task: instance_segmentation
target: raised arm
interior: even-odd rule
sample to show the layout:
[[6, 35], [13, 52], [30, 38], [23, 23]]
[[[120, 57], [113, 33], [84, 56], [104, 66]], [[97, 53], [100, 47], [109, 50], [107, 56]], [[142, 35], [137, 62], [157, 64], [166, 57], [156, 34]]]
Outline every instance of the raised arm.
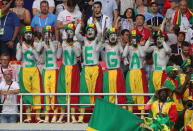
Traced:
[[146, 53], [150, 53], [154, 50], [155, 46], [150, 46], [151, 44], [151, 40], [148, 39], [143, 47], [143, 48]]
[[22, 45], [19, 43], [18, 42], [16, 49], [16, 58], [18, 61], [22, 60]]
[[82, 22], [79, 22], [75, 31], [75, 35], [79, 41], [84, 41], [84, 37], [82, 36], [80, 32], [81, 28]]
[[169, 45], [165, 43], [167, 42], [163, 41], [163, 43], [162, 43], [165, 50], [167, 54], [170, 54], [171, 53], [171, 49]]

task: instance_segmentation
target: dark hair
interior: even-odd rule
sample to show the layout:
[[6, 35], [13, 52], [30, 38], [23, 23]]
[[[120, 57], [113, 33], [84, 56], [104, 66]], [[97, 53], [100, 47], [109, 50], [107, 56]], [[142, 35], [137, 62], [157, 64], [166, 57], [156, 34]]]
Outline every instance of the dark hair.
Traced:
[[177, 36], [179, 36], [181, 33], [184, 37], [185, 39], [186, 35], [185, 32], [178, 32]]
[[138, 17], [143, 17], [144, 22], [145, 20], [145, 16], [141, 14], [137, 14], [135, 18], [136, 19]]
[[47, 0], [44, 0], [40, 2], [40, 5], [45, 3], [46, 4], [49, 6], [49, 4]]
[[159, 5], [155, 2], [151, 2], [150, 6], [156, 5], [157, 6]]
[[124, 32], [129, 32], [129, 33], [131, 32], [127, 29], [123, 29], [121, 32], [121, 35], [124, 35], [126, 33]]
[[95, 1], [93, 5], [100, 5], [101, 9], [102, 7], [102, 3], [100, 1], [96, 1], [96, 3]]
[[67, 2], [67, 6], [70, 7], [75, 7], [77, 3], [77, 1], [75, 0], [68, 0]]
[[1, 54], [0, 57], [5, 56], [6, 56], [10, 57], [10, 53], [9, 52], [5, 52]]
[[123, 18], [127, 19], [125, 18], [127, 18], [126, 15], [127, 11], [130, 10], [132, 11], [132, 16], [131, 17], [134, 22], [135, 20], [135, 14], [134, 9], [130, 8], [127, 8], [124, 13], [123, 16]]
[[191, 45], [189, 42], [185, 41], [182, 43], [182, 47], [190, 47]]

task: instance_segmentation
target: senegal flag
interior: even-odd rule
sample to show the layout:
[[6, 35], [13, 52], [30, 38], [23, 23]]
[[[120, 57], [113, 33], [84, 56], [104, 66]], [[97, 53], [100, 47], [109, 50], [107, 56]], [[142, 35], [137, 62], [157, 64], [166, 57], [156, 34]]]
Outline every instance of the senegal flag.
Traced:
[[95, 107], [86, 131], [140, 131], [143, 129], [140, 127], [140, 123], [143, 123], [143, 120], [142, 120], [132, 113], [114, 104], [107, 102], [104, 100], [100, 98], [99, 97], [96, 101]]

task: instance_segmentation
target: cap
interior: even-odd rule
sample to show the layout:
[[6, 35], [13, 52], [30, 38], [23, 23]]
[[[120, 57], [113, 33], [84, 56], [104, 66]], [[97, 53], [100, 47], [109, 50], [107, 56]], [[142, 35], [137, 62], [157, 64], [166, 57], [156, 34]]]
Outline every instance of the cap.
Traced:
[[108, 38], [111, 34], [116, 33], [117, 33], [117, 29], [115, 28], [110, 28], [107, 30], [107, 34]]
[[75, 31], [76, 28], [74, 24], [69, 24], [65, 26], [65, 30], [71, 30]]
[[22, 34], [26, 33], [27, 32], [33, 32], [33, 27], [31, 26], [26, 26], [22, 28]]
[[173, 66], [168, 66], [166, 69], [166, 73], [168, 73], [172, 71], [177, 71], [179, 69]]
[[86, 31], [90, 28], [92, 28], [96, 30], [96, 25], [92, 23], [93, 24], [88, 24], [86, 27]]
[[50, 26], [45, 26], [43, 30], [45, 32], [54, 32], [54, 27]]

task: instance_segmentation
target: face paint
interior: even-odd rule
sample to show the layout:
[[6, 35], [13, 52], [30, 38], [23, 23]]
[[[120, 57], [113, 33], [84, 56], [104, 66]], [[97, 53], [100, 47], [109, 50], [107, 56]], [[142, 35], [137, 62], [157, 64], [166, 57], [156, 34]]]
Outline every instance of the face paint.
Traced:
[[87, 31], [87, 37], [90, 39], [94, 39], [96, 34], [94, 29], [93, 28], [89, 28]]
[[117, 41], [117, 34], [114, 33], [110, 35], [109, 38], [110, 43], [111, 43], [115, 44]]
[[44, 35], [44, 39], [50, 40], [48, 39], [50, 39], [52, 34], [50, 33], [52, 32], [45, 32]]
[[163, 46], [162, 43], [162, 42], [158, 36], [157, 45], [157, 47], [160, 48]]
[[25, 40], [28, 41], [32, 40], [33, 35], [32, 32], [26, 32], [24, 35]]
[[74, 31], [68, 29], [66, 32], [67, 33], [67, 37], [68, 39], [72, 39], [74, 36]]

